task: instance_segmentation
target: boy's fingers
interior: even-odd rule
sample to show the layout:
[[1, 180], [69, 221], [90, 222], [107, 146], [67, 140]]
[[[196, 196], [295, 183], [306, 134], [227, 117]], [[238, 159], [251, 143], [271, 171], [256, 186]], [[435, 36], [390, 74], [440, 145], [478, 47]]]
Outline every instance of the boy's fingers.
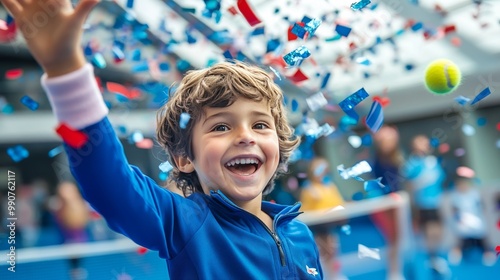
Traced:
[[0, 3], [2, 3], [9, 13], [15, 18], [17, 18], [20, 14], [22, 11], [22, 6], [19, 4], [17, 0], [0, 0]]
[[75, 8], [75, 15], [78, 20], [83, 23], [94, 6], [100, 2], [100, 0], [81, 0]]

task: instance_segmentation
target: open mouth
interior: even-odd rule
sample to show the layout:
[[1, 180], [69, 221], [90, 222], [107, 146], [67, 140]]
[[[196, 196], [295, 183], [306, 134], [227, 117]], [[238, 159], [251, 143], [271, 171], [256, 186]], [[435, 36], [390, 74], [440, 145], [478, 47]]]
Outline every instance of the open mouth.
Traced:
[[262, 163], [259, 159], [255, 158], [237, 158], [232, 160], [225, 164], [226, 168], [233, 173], [244, 176], [252, 175], [253, 174], [259, 169], [262, 164]]

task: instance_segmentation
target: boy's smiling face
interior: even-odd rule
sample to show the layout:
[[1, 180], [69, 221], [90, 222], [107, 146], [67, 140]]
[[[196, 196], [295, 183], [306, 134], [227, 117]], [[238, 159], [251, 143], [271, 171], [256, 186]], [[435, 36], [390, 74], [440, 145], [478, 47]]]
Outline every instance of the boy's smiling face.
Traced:
[[242, 206], [258, 197], [259, 207], [262, 191], [275, 173], [278, 166], [280, 157], [278, 137], [273, 116], [266, 101], [257, 102], [243, 98], [238, 98], [232, 105], [222, 108], [205, 108], [200, 120], [194, 125], [192, 143], [194, 158], [192, 164], [197, 173], [205, 194], [210, 190], [220, 190], [236, 204]]

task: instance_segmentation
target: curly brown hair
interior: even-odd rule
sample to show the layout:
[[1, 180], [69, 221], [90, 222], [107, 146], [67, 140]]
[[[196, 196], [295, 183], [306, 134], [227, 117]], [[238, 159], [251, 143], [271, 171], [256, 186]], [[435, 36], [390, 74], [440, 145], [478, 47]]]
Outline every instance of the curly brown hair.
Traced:
[[[259, 102], [263, 100], [267, 101], [276, 125], [276, 129], [279, 143], [280, 159], [277, 170], [264, 189], [263, 193], [267, 194], [272, 191], [274, 184], [274, 179], [279, 175], [285, 172], [285, 167], [292, 152], [298, 146], [300, 139], [293, 134], [293, 129], [289, 126], [283, 104], [283, 94], [280, 88], [273, 82], [272, 77], [261, 68], [241, 62], [222, 62], [205, 69], [188, 71], [168, 101], [157, 113], [157, 127], [156, 131], [158, 143], [167, 151], [170, 163], [174, 167], [169, 177], [185, 195], [195, 192], [203, 192], [196, 171], [189, 173], [180, 172], [175, 163], [174, 157], [181, 156], [194, 160], [192, 145], [192, 132], [194, 125], [203, 116], [205, 107], [219, 108], [229, 106], [241, 97]], [[190, 120], [183, 129], [180, 122], [182, 112], [189, 114]]]

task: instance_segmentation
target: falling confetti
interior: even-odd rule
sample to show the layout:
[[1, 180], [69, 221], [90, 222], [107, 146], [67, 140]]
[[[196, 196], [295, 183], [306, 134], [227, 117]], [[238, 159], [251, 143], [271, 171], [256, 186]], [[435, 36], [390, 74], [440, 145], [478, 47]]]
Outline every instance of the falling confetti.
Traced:
[[379, 102], [375, 101], [372, 104], [371, 108], [366, 118], [366, 124], [372, 133], [375, 133], [380, 129], [383, 124], [384, 120], [384, 116], [382, 106]]
[[26, 107], [32, 111], [36, 111], [39, 107], [39, 105], [36, 101], [29, 97], [30, 96], [24, 95], [20, 100], [22, 104], [26, 106]]
[[181, 129], [186, 129], [187, 126], [191, 117], [188, 113], [184, 112], [182, 114], [181, 112], [179, 124]]
[[237, 6], [244, 17], [250, 25], [250, 26], [254, 26], [262, 22], [261, 21], [257, 16], [256, 16], [254, 12], [251, 8], [249, 4], [246, 0], [238, 0], [237, 2]]
[[380, 253], [378, 248], [369, 248], [361, 244], [358, 244], [358, 258], [362, 259], [363, 258], [370, 258], [378, 260], [380, 260]]
[[307, 47], [305, 46], [301, 46], [296, 49], [285, 55], [283, 58], [288, 65], [293, 66], [298, 66], [303, 60], [311, 55], [311, 54]]
[[29, 157], [29, 153], [28, 150], [21, 145], [17, 145], [7, 149], [7, 153], [11, 159], [15, 162], [19, 162]]
[[309, 109], [313, 112], [321, 108], [327, 104], [328, 102], [323, 93], [321, 92], [319, 92], [315, 94], [307, 98], [306, 97], [306, 102], [308, 105]]
[[364, 8], [372, 2], [369, 0], [360, 0], [362, 1], [355, 2], [350, 5], [351, 9], [356, 11]]
[[470, 105], [472, 106], [473, 105], [485, 98], [489, 95], [490, 95], [491, 91], [490, 91], [489, 87], [484, 88], [479, 94], [477, 94], [473, 100]]
[[87, 143], [88, 139], [88, 137], [85, 133], [75, 130], [67, 125], [63, 123], [61, 123], [56, 129], [57, 134], [63, 139], [63, 141], [71, 147], [76, 148], [80, 148]]
[[170, 172], [173, 168], [173, 166], [167, 161], [165, 162], [164, 162], [159, 165], [159, 169], [163, 172], [166, 173]]
[[362, 161], [349, 168], [345, 169], [343, 164], [342, 164], [336, 167], [341, 177], [346, 180], [350, 178], [356, 179], [356, 180], [360, 181], [364, 181], [363, 179], [359, 177], [361, 175], [372, 171], [371, 167], [367, 161]]
[[357, 91], [349, 96], [339, 103], [339, 105], [344, 112], [350, 117], [356, 120], [356, 122], [359, 118], [358, 114], [354, 111], [354, 107], [356, 106], [362, 101], [370, 95], [364, 90], [366, 89], [362, 88]]

